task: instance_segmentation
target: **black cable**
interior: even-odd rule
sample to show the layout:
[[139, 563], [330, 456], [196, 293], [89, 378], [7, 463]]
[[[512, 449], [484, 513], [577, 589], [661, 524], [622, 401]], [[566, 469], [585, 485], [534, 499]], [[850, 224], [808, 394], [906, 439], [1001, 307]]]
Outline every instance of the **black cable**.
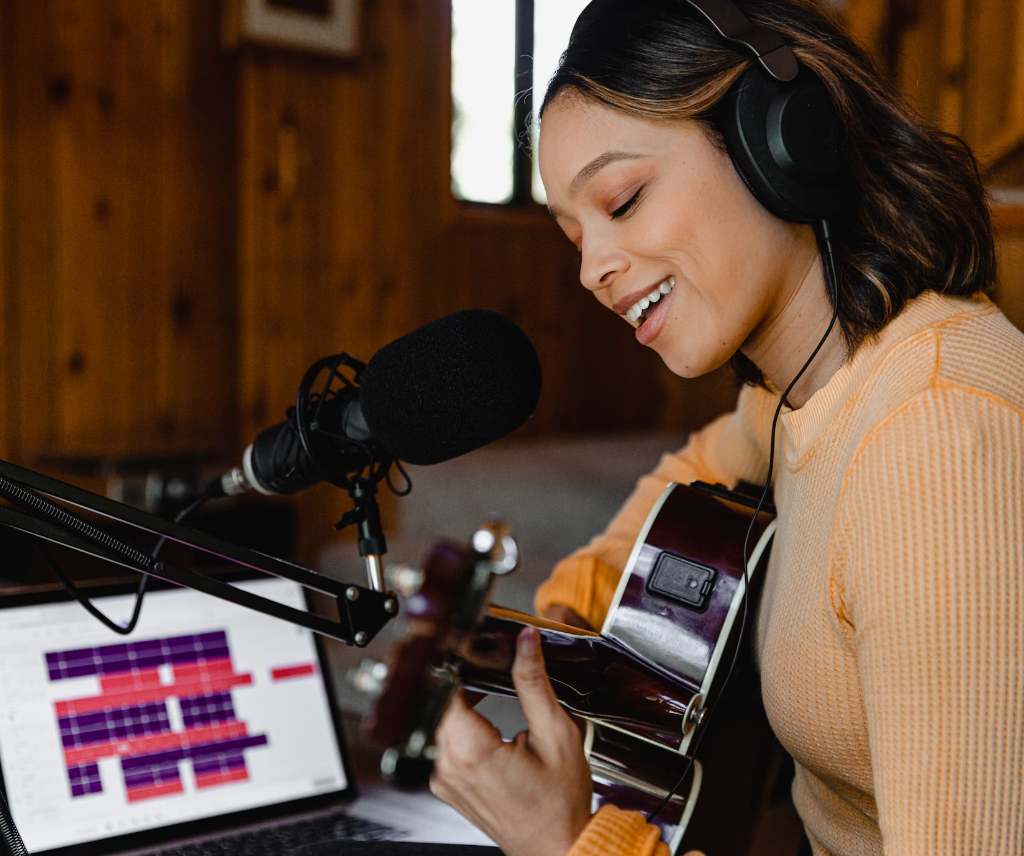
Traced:
[[[121, 635], [128, 635], [134, 631], [140, 616], [144, 597], [148, 586], [149, 576], [143, 567], [136, 568], [143, 574], [136, 592], [136, 599], [131, 618], [126, 625], [117, 624], [97, 608], [63, 571], [42, 543], [33, 538], [32, 542], [54, 575], [71, 596], [91, 614], [112, 631]], [[181, 524], [211, 498], [213, 492], [210, 488], [182, 509], [174, 518], [174, 523]], [[146, 568], [152, 567], [156, 562], [162, 549], [168, 540], [162, 535], [148, 557], [143, 554]]]
[[[213, 482], [197, 497], [178, 512], [174, 519], [174, 524], [182, 524], [204, 505], [208, 501], [218, 495], [223, 495], [220, 491], [221, 484], [219, 479]], [[159, 555], [167, 540], [167, 536], [161, 536], [150, 554], [151, 561], [155, 563], [158, 559]]]
[[127, 635], [133, 631], [141, 610], [142, 601], [146, 588], [148, 577], [144, 572], [136, 593], [136, 601], [132, 617], [128, 625], [117, 624], [100, 611], [75, 585], [71, 579], [66, 575], [52, 556], [39, 540], [31, 538], [33, 545], [52, 573], [75, 600], [81, 604], [85, 609], [113, 632], [123, 635]]
[[[748, 569], [749, 541], [769, 491], [774, 470], [774, 454], [777, 423], [783, 406], [793, 388], [809, 367], [829, 337], [838, 319], [839, 295], [838, 277], [834, 261], [830, 223], [823, 220], [818, 225], [816, 230], [819, 241], [820, 252], [827, 264], [823, 264], [823, 273], [831, 288], [833, 311], [829, 325], [815, 349], [780, 397], [772, 422], [770, 441], [769, 465], [764, 487], [744, 539], [742, 568], [744, 585], [742, 596], [742, 616], [740, 630], [730, 665], [718, 698], [723, 696], [733, 676], [748, 629], [748, 598], [749, 582]], [[649, 823], [662, 811], [682, 785], [691, 770], [699, 747], [710, 726], [718, 705], [711, 707], [708, 720], [690, 752], [689, 762], [680, 778], [659, 805], [646, 817]]]
[[405, 487], [400, 490], [396, 488], [392, 480], [390, 468], [387, 472], [385, 478], [387, 486], [396, 497], [404, 497], [410, 494], [413, 486], [411, 479], [407, 472], [404, 468], [401, 461], [394, 459], [394, 465], [401, 475], [405, 483]]
[[[72, 521], [72, 528], [80, 534], [92, 533], [91, 539], [112, 548], [122, 555], [141, 555], [147, 568], [155, 564], [167, 540], [166, 536], [161, 536], [148, 557], [55, 503], [4, 478], [0, 494], [24, 508], [29, 508], [51, 518], [56, 517], [66, 523]], [[38, 540], [31, 538], [34, 544], [56, 577], [76, 601], [111, 630], [121, 635], [129, 635], [135, 628], [140, 616], [149, 576], [143, 568], [138, 568], [143, 575], [138, 587], [132, 616], [127, 625], [118, 625], [105, 615], [80, 591]], [[10, 856], [28, 856], [28, 852], [14, 821], [4, 794], [0, 789], [0, 835]], [[220, 483], [218, 479], [199, 496], [177, 513], [174, 523], [181, 524], [204, 504], [219, 493]], [[57, 509], [64, 514], [56, 514]]]

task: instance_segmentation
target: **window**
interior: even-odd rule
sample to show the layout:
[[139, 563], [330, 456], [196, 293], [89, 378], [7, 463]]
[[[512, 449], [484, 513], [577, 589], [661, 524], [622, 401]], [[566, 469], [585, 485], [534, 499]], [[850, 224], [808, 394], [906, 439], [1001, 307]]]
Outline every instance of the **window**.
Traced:
[[528, 129], [536, 127], [536, 115], [547, 84], [568, 41], [573, 24], [588, 0], [452, 0], [452, 81], [453, 115], [451, 171], [453, 195], [466, 201], [511, 204], [546, 201], [539, 173], [531, 157], [532, 145]]

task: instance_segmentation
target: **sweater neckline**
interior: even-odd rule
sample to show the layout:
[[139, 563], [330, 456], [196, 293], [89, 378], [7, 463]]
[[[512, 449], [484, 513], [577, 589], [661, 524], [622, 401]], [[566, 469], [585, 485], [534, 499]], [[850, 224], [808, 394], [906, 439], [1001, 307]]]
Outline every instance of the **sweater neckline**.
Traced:
[[835, 373], [830, 380], [799, 409], [790, 409], [784, 405], [780, 417], [784, 461], [791, 472], [803, 466], [818, 441], [822, 439], [844, 410], [869, 388], [872, 377], [895, 346], [924, 330], [938, 326], [957, 314], [974, 314], [992, 307], [992, 302], [982, 295], [971, 298], [954, 298], [941, 295], [933, 291], [926, 291], [909, 301], [899, 315], [878, 333], [861, 344], [854, 353]]

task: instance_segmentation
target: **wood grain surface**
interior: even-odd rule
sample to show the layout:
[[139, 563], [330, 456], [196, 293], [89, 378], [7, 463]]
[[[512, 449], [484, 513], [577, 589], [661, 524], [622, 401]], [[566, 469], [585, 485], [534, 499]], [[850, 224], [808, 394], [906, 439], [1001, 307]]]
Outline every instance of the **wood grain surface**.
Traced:
[[[365, 0], [358, 56], [348, 61], [256, 47], [230, 51], [221, 46], [219, 5], [205, 0], [0, 0], [0, 453], [22, 463], [65, 457], [120, 459], [192, 453], [230, 463], [259, 430], [283, 418], [304, 369], [317, 357], [344, 349], [365, 360], [386, 342], [446, 313], [471, 306], [501, 310], [523, 326], [539, 350], [546, 378], [536, 416], [512, 438], [652, 430], [687, 432], [731, 406], [736, 394], [727, 370], [694, 381], [676, 378], [579, 285], [576, 253], [540, 206], [513, 209], [458, 204], [450, 195], [450, 4], [445, 0]], [[852, 0], [847, 9], [854, 32], [881, 58], [921, 111], [980, 146], [994, 180], [1024, 183], [1021, 41], [1024, 0], [899, 4], [883, 0]], [[1003, 274], [998, 296], [1015, 323], [1024, 324], [1024, 217], [1004, 211], [999, 216]], [[335, 493], [314, 489], [294, 498], [301, 512], [300, 554], [309, 560], [326, 539], [343, 503]]]

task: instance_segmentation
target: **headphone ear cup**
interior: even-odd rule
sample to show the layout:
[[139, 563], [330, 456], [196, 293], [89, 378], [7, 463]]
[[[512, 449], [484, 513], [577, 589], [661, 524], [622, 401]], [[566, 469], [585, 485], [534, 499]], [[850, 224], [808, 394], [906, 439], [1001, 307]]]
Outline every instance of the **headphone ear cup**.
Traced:
[[803, 66], [795, 81], [784, 83], [769, 76], [758, 64], [753, 64], [735, 83], [716, 110], [716, 117], [735, 168], [746, 185], [762, 205], [778, 217], [793, 222], [815, 222], [825, 219], [835, 219], [850, 211], [854, 200], [853, 185], [842, 150], [842, 131], [828, 92], [816, 76]]

